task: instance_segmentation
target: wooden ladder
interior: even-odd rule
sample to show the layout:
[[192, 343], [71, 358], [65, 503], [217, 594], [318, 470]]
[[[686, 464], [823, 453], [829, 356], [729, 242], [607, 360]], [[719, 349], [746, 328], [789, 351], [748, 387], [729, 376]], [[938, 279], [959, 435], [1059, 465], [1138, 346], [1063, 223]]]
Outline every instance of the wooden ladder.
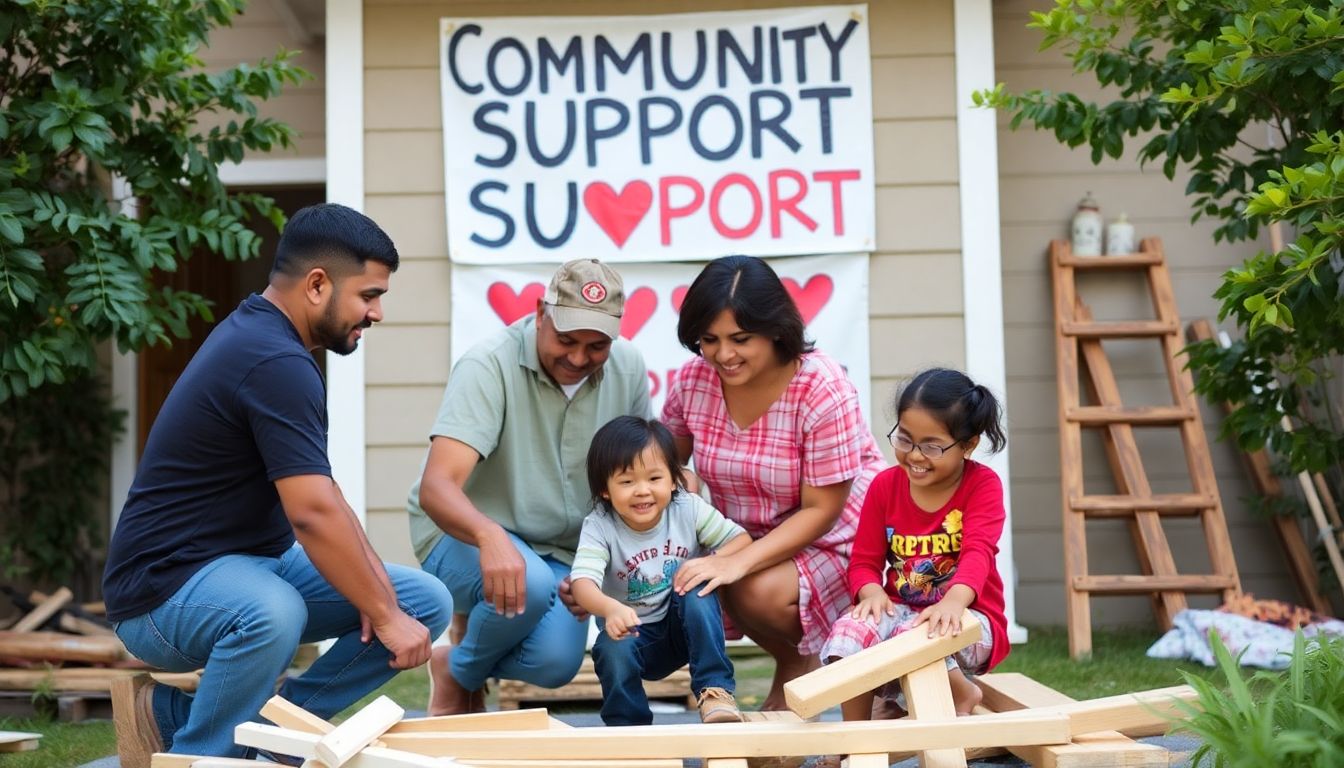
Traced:
[[[1051, 241], [1050, 257], [1055, 306], [1064, 556], [1070, 653], [1075, 660], [1091, 654], [1091, 595], [1150, 594], [1158, 624], [1166, 631], [1177, 613], [1187, 607], [1186, 593], [1220, 593], [1225, 601], [1240, 593], [1240, 583], [1215, 480], [1208, 447], [1189, 372], [1185, 369], [1179, 317], [1160, 240], [1148, 237], [1135, 254], [1100, 257], [1073, 257], [1068, 242]], [[1172, 405], [1125, 407], [1102, 340], [1147, 339], [1160, 341]], [[1077, 293], [1076, 270], [1145, 271], [1156, 320], [1096, 321]], [[1179, 427], [1193, 492], [1154, 494], [1135, 438], [1134, 427]], [[1098, 575], [1089, 573], [1085, 525], [1087, 518], [1127, 518], [1136, 546], [1142, 575]], [[1162, 516], [1198, 516], [1201, 520], [1213, 574], [1180, 574], [1162, 526]], [[1111, 495], [1085, 494], [1081, 429], [1099, 429], [1118, 493]], [[1092, 404], [1082, 404], [1081, 386], [1085, 386]]]

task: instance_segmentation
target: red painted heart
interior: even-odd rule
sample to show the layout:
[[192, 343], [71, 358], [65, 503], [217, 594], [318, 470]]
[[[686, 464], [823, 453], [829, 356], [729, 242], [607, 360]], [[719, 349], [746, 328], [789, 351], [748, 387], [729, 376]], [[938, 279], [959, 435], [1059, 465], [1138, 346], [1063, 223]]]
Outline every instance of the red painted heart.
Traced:
[[655, 291], [648, 287], [641, 287], [626, 295], [623, 315], [621, 319], [621, 336], [629, 340], [634, 338], [645, 325], [655, 310], [657, 303], [657, 297]]
[[506, 325], [510, 325], [523, 316], [536, 311], [537, 303], [544, 295], [545, 287], [540, 283], [531, 283], [523, 287], [522, 292], [515, 293], [512, 287], [507, 283], [500, 281], [490, 285], [487, 291], [488, 304]]
[[647, 182], [636, 180], [626, 184], [619, 194], [606, 182], [593, 182], [585, 188], [583, 197], [585, 207], [596, 223], [619, 248], [623, 246], [650, 208], [652, 201], [652, 189]]
[[830, 299], [833, 291], [833, 283], [830, 277], [824, 274], [818, 274], [808, 279], [804, 286], [800, 286], [797, 281], [791, 278], [783, 278], [782, 282], [798, 308], [805, 324], [809, 324], [817, 315]]
[[671, 295], [671, 300], [674, 310], [679, 314], [681, 310], [684, 300], [689, 288], [686, 284], [674, 288]]

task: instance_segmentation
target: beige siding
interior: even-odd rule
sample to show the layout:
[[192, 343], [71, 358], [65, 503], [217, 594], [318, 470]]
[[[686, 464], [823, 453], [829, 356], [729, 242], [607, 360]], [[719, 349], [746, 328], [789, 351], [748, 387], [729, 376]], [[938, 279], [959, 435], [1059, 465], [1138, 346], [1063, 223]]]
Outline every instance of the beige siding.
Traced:
[[[1067, 224], [1079, 199], [1090, 190], [1099, 201], [1108, 222], [1124, 210], [1142, 236], [1161, 236], [1171, 265], [1178, 306], [1185, 319], [1216, 316], [1217, 304], [1211, 297], [1222, 272], [1255, 252], [1251, 245], [1214, 245], [1208, 221], [1190, 225], [1184, 176], [1168, 182], [1157, 165], [1140, 170], [1134, 158], [1135, 141], [1124, 159], [1092, 166], [1086, 149], [1072, 151], [1058, 144], [1050, 133], [1025, 128], [1013, 133], [1000, 115], [999, 144], [1005, 322], [1015, 554], [1018, 569], [1017, 616], [1023, 623], [1063, 623], [1064, 603], [1052, 298], [1045, 252], [1050, 238], [1067, 237]], [[1254, 518], [1241, 499], [1250, 493], [1235, 451], [1215, 439], [1220, 420], [1216, 410], [1203, 407], [1220, 492], [1228, 514], [1231, 537], [1245, 588], [1262, 596], [1296, 600], [1281, 556], [1266, 524]], [[1012, 0], [993, 4], [997, 79], [1015, 91], [1036, 88], [1100, 95], [1094, 79], [1073, 75], [1070, 62], [1056, 51], [1038, 52], [1039, 33], [1025, 29], [1029, 11], [1043, 7], [1038, 1]], [[1155, 344], [1127, 342], [1107, 345], [1125, 398], [1136, 404], [1170, 402]], [[1139, 281], [1111, 276], [1104, 282], [1093, 279], [1080, 283], [1080, 290], [1099, 317], [1148, 317], [1152, 310]], [[1175, 430], [1140, 430], [1140, 450], [1156, 488], [1173, 491], [1190, 488]], [[1105, 521], [1088, 524], [1090, 565], [1095, 572], [1138, 573], [1129, 531], [1122, 523]], [[1173, 520], [1165, 524], [1179, 567], [1188, 572], [1207, 572], [1207, 556], [1202, 537], [1191, 521]], [[1151, 621], [1147, 598], [1108, 597], [1092, 602], [1097, 625]], [[1085, 481], [1089, 491], [1106, 492], [1111, 480], [1098, 439], [1091, 435], [1085, 445]]]
[[[273, 6], [274, 0], [253, 0], [233, 25], [213, 32], [208, 47], [200, 53], [209, 70], [217, 71], [243, 63], [255, 64], [264, 58], [273, 59], [281, 49], [300, 52], [291, 62], [311, 73], [313, 78], [298, 85], [286, 87], [278, 98], [259, 104], [259, 117], [276, 119], [287, 123], [298, 132], [295, 145], [287, 150], [277, 149], [265, 156], [271, 158], [300, 157], [321, 157], [325, 155], [324, 47], [321, 40], [306, 42], [295, 39]], [[228, 122], [230, 117], [209, 117], [201, 122], [203, 129]]]
[[[440, 17], [454, 15], [604, 15], [630, 12], [630, 4], [616, 0], [573, 2], [409, 2], [378, 0], [365, 3], [365, 48], [366, 210], [393, 234], [412, 280], [399, 275], [387, 303], [387, 320], [367, 341], [367, 383], [368, 503], [371, 538], [384, 556], [403, 563], [412, 560], [402, 512], [407, 488], [419, 472], [428, 430], [448, 371], [450, 266], [446, 254], [437, 28]], [[890, 416], [890, 396], [897, 379], [933, 362], [964, 365], [954, 88], [953, 21], [951, 0], [885, 0], [870, 4], [878, 234], [870, 281], [872, 392], [868, 412], [876, 430], [883, 433]], [[809, 4], [798, 0], [679, 1], [657, 3], [659, 13], [783, 7]], [[906, 273], [928, 277], [918, 291], [900, 291]]]

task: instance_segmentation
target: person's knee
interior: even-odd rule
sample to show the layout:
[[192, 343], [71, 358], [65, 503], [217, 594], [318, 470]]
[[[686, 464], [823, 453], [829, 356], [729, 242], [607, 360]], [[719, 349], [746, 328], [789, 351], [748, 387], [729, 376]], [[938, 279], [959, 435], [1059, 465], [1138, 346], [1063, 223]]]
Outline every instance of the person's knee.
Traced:
[[239, 610], [233, 629], [249, 647], [265, 647], [282, 655], [286, 653], [292, 654], [297, 647], [308, 618], [307, 608], [301, 596], [294, 590], [275, 589], [259, 593]]
[[389, 575], [392, 579], [401, 609], [424, 625], [433, 637], [438, 637], [447, 627], [452, 617], [454, 600], [447, 587], [434, 575], [414, 569], [388, 566]]
[[525, 598], [524, 611], [539, 618], [548, 611], [558, 598], [558, 582], [554, 571], [539, 559], [529, 558], [525, 578]]
[[594, 645], [592, 651], [595, 672], [603, 679], [622, 679], [630, 676], [639, 677], [642, 673], [642, 664], [633, 638], [628, 637], [616, 642], [603, 634]]
[[720, 605], [716, 593], [712, 593], [702, 596], [695, 591], [691, 591], [683, 595], [674, 595], [674, 599], [677, 603], [682, 616], [688, 618], [711, 618], [718, 620], [720, 616]]

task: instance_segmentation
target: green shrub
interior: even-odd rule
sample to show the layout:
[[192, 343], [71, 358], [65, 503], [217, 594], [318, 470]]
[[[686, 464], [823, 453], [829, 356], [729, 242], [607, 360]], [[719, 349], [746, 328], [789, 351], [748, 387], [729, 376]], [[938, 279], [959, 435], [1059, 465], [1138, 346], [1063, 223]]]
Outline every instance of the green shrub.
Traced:
[[1223, 690], [1210, 681], [1182, 672], [1186, 682], [1198, 691], [1198, 703], [1181, 707], [1188, 715], [1176, 728], [1200, 738], [1204, 743], [1192, 756], [1193, 766], [1210, 765], [1220, 768], [1306, 767], [1325, 768], [1344, 765], [1344, 639], [1321, 636], [1308, 641], [1300, 631], [1296, 634], [1290, 667], [1282, 672], [1260, 671], [1248, 678], [1214, 631], [1209, 638], [1227, 688]]

